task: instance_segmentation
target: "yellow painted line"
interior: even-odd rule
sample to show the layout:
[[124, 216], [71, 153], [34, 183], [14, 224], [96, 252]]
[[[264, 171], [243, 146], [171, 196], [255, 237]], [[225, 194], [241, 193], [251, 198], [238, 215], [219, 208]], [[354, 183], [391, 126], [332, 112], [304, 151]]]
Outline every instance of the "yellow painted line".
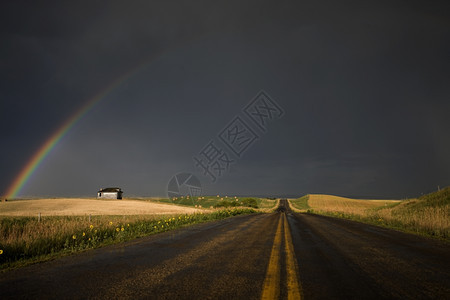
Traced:
[[261, 299], [265, 300], [268, 299], [278, 299], [280, 295], [280, 265], [279, 263], [280, 253], [282, 234], [282, 215], [281, 213], [278, 222], [278, 224], [271, 253], [264, 283], [263, 288]]
[[285, 243], [286, 277], [287, 296], [288, 300], [301, 299], [301, 286], [299, 282], [299, 276], [297, 260], [296, 259], [291, 235], [287, 218], [285, 213], [280, 213], [280, 217], [278, 221], [277, 229], [275, 235], [265, 279], [262, 292], [261, 299], [279, 299], [280, 297], [281, 266], [280, 262], [281, 256], [281, 249], [282, 239], [284, 238]]
[[287, 218], [285, 213], [283, 213], [284, 229], [285, 244], [286, 260], [287, 282], [287, 292], [288, 300], [301, 299], [301, 289], [298, 278], [298, 265], [296, 259], [291, 236], [288, 223]]

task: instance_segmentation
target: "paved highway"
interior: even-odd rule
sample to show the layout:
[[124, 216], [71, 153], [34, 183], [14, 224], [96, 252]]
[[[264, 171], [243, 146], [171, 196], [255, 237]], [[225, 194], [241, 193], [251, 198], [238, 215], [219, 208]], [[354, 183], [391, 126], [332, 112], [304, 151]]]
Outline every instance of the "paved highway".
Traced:
[[0, 274], [0, 298], [92, 299], [313, 299], [450, 299], [450, 246], [440, 242], [359, 223], [320, 216], [291, 213], [287, 202], [282, 200], [277, 213], [242, 216], [163, 233], [123, 244], [110, 246]]

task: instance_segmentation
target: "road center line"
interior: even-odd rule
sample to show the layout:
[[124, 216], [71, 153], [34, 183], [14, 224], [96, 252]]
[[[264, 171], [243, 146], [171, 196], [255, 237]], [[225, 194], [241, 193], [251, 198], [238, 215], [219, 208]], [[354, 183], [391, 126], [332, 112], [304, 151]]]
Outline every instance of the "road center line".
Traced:
[[285, 244], [286, 260], [287, 284], [287, 290], [288, 300], [295, 299], [301, 299], [301, 288], [299, 284], [298, 277], [298, 265], [296, 259], [291, 236], [289, 228], [289, 225], [287, 220], [286, 213], [283, 213], [284, 229]]
[[280, 261], [282, 256], [281, 249], [282, 240], [284, 237], [285, 245], [285, 254], [286, 278], [287, 296], [288, 300], [301, 299], [301, 287], [298, 280], [298, 267], [293, 246], [292, 240], [286, 215], [285, 213], [280, 213], [280, 218], [279, 218], [271, 253], [262, 292], [261, 299], [280, 299], [281, 267]]
[[270, 257], [265, 279], [263, 286], [263, 290], [262, 294], [261, 299], [265, 300], [268, 299], [278, 299], [280, 294], [280, 265], [279, 263], [280, 253], [282, 234], [282, 215], [281, 213], [278, 222], [278, 224]]

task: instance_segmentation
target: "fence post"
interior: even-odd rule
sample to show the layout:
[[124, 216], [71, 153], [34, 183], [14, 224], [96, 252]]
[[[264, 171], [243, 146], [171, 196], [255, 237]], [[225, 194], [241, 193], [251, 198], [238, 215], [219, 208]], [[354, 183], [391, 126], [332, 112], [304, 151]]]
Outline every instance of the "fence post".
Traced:
[[89, 214], [89, 222], [91, 222], [91, 214]]
[[38, 218], [38, 222], [42, 221], [41, 220], [41, 214], [39, 211]]

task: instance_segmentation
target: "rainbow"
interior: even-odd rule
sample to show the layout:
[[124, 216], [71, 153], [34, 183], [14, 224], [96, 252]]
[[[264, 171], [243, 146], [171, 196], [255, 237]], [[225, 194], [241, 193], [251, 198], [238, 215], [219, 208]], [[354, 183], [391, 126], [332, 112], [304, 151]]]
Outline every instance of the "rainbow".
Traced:
[[6, 192], [5, 197], [10, 199], [12, 198], [16, 198], [24, 186], [42, 162], [49, 154], [52, 150], [82, 118], [104, 98], [115, 89], [126, 81], [130, 77], [135, 74], [143, 68], [147, 66], [147, 60], [144, 64], [140, 64], [113, 81], [105, 88], [99, 92], [74, 113], [40, 146], [13, 181]]
[[5, 196], [7, 198], [16, 198], [19, 193], [42, 162], [49, 154], [52, 150], [67, 134], [73, 127], [76, 124], [92, 109], [103, 99], [110, 93], [131, 77], [150, 65], [153, 61], [164, 54], [189, 43], [195, 40], [199, 40], [203, 37], [202, 36], [186, 38], [172, 48], [163, 49], [149, 57], [129, 70], [124, 74], [113, 81], [89, 100], [66, 120], [42, 145], [32, 156], [13, 181], [7, 190]]

